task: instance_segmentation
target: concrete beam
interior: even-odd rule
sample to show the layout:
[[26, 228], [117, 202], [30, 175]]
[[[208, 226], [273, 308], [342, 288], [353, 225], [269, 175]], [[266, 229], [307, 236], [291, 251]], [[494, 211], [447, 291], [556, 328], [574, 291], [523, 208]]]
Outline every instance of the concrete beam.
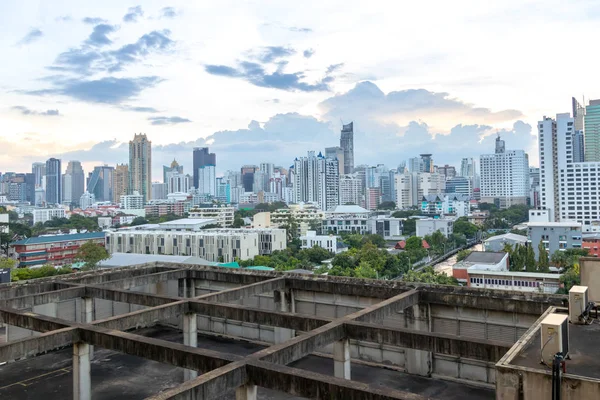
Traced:
[[112, 289], [121, 289], [125, 290], [132, 287], [141, 286], [163, 282], [170, 280], [177, 280], [186, 278], [188, 274], [188, 270], [168, 270], [170, 271], [144, 275], [136, 275], [122, 279], [95, 283], [95, 286], [102, 287], [108, 286]]
[[285, 313], [262, 310], [234, 304], [226, 304], [192, 300], [189, 303], [189, 311], [202, 315], [252, 323], [276, 327], [280, 327], [307, 332], [327, 324], [332, 320], [322, 318]]
[[80, 327], [80, 340], [93, 345], [131, 355], [192, 370], [205, 372], [219, 368], [231, 362], [241, 360], [241, 356], [204, 349], [190, 347], [185, 345], [114, 330], [91, 326]]
[[147, 400], [187, 400], [192, 399], [213, 400], [222, 399], [224, 393], [234, 390], [247, 382], [247, 378], [245, 364], [241, 362], [233, 362], [222, 367], [208, 372], [193, 380], [185, 382], [181, 385], [146, 399]]
[[0, 307], [3, 307], [17, 309], [23, 309], [30, 308], [37, 305], [52, 303], [78, 298], [83, 296], [85, 292], [85, 288], [82, 286], [78, 286], [69, 288], [46, 292], [8, 299], [0, 300]]
[[280, 290], [285, 288], [285, 278], [275, 278], [239, 287], [208, 294], [196, 297], [196, 299], [207, 301], [224, 303], [235, 301], [257, 295], [266, 292], [270, 292], [276, 290]]
[[28, 296], [58, 290], [75, 287], [75, 285], [52, 281], [50, 282], [39, 282], [37, 279], [29, 281], [9, 283], [5, 284], [0, 284], [0, 300], [4, 300], [9, 299]]
[[181, 301], [151, 308], [135, 311], [130, 313], [112, 317], [102, 320], [93, 321], [93, 325], [110, 329], [121, 330], [125, 331], [131, 329], [152, 326], [161, 321], [176, 317], [178, 317], [188, 311], [188, 305], [186, 301]]
[[368, 280], [362, 279], [330, 276], [326, 277], [310, 275], [299, 275], [295, 276], [286, 276], [286, 284], [287, 288], [309, 291], [324, 292], [328, 293], [355, 296], [386, 299], [407, 291], [413, 288], [404, 283], [397, 281]]
[[85, 297], [97, 298], [124, 303], [141, 305], [149, 307], [159, 306], [175, 302], [181, 300], [181, 299], [174, 297], [170, 297], [151, 294], [140, 292], [124, 290], [120, 290], [109, 288], [93, 286], [85, 286]]
[[0, 344], [0, 363], [16, 360], [22, 358], [29, 357], [70, 345], [77, 337], [78, 333], [76, 328], [64, 328], [36, 336]]
[[73, 325], [68, 321], [35, 313], [28, 311], [0, 308], [0, 322], [10, 325], [39, 332], [46, 332], [70, 327]]
[[402, 311], [407, 308], [419, 304], [420, 298], [420, 292], [414, 289], [398, 294], [395, 296], [365, 308], [357, 312], [343, 318], [347, 320], [350, 319], [358, 321], [368, 322], [375, 321], [382, 321], [387, 317], [399, 311]]
[[247, 366], [248, 381], [258, 386], [287, 393], [306, 398], [328, 400], [332, 399], [359, 400], [425, 400], [425, 398], [416, 394], [373, 386], [363, 383], [319, 374], [311, 371], [292, 368], [285, 366], [269, 364], [264, 362], [252, 361]]
[[511, 345], [507, 343], [493, 341], [459, 337], [437, 333], [431, 333], [406, 329], [397, 329], [385, 328], [380, 325], [354, 322], [349, 322], [344, 325], [348, 338], [362, 341], [397, 346], [403, 348], [430, 351], [434, 353], [461, 357], [489, 362], [497, 362], [510, 349]]
[[239, 269], [233, 270], [229, 268], [215, 267], [199, 267], [195, 266], [188, 268], [189, 278], [221, 282], [225, 282], [234, 284], [247, 285], [273, 279], [275, 278], [282, 277], [282, 273], [276, 272], [254, 271]]
[[540, 315], [544, 313], [549, 306], [565, 306], [568, 302], [568, 296], [564, 295], [556, 295], [532, 293], [526, 293], [504, 292], [496, 290], [480, 289], [469, 288], [453, 286], [443, 286], [439, 286], [422, 288], [421, 302], [425, 303], [446, 305], [470, 308], [493, 310], [526, 314]]
[[98, 269], [91, 271], [81, 272], [64, 276], [62, 280], [66, 282], [72, 282], [87, 285], [100, 284], [112, 281], [116, 281], [134, 277], [160, 273], [165, 272], [172, 271], [172, 268], [157, 266], [156, 263], [150, 263], [137, 266], [131, 266], [119, 268], [102, 269]]

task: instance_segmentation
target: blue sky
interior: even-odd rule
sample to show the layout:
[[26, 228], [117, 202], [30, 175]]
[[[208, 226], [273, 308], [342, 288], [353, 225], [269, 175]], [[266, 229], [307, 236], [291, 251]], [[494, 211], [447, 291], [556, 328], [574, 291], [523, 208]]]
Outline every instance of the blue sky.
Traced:
[[295, 156], [337, 144], [341, 122], [356, 121], [356, 164], [384, 163], [391, 168], [422, 151], [432, 153], [436, 164], [457, 164], [463, 156], [474, 157], [493, 150], [493, 135], [498, 131], [506, 137], [508, 147], [528, 150], [532, 165], [537, 163], [535, 123], [543, 116], [569, 111], [571, 97], [600, 98], [600, 81], [597, 77], [600, 55], [589, 47], [600, 23], [600, 6], [597, 1], [506, 1], [500, 2], [448, 1], [307, 1], [296, 3], [273, 1], [188, 2], [184, 1], [46, 1], [0, 2], [0, 98], [0, 171], [28, 171], [32, 162], [55, 156], [82, 161], [88, 171], [96, 164], [127, 162], [127, 142], [137, 132], [146, 132], [153, 143], [154, 177], [160, 179], [160, 167], [175, 158], [190, 172], [192, 147], [208, 145], [216, 152], [219, 171], [268, 160], [288, 167]]

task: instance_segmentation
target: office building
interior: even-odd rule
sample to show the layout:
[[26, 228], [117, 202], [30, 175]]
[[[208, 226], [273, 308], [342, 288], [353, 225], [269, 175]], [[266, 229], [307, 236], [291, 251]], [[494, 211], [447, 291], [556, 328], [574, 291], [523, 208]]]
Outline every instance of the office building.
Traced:
[[513, 205], [522, 204], [527, 204], [527, 199], [529, 195], [529, 167], [527, 154], [522, 150], [506, 150], [504, 141], [498, 136], [496, 139], [496, 149], [494, 154], [480, 155], [481, 181], [481, 202], [490, 203], [496, 204], [499, 208], [507, 208]]
[[325, 158], [321, 153], [315, 156], [314, 152], [310, 151], [307, 157], [296, 158], [294, 162], [295, 179], [294, 182], [295, 202], [316, 202], [322, 210], [330, 210], [339, 205], [339, 171], [338, 160]]
[[213, 165], [205, 165], [198, 168], [198, 192], [205, 195], [216, 196], [216, 167]]
[[133, 194], [121, 196], [120, 202], [121, 204], [121, 209], [125, 209], [127, 210], [134, 209], [132, 210], [139, 209], [144, 209], [145, 202], [143, 196], [138, 192], [134, 190]]
[[54, 158], [50, 158], [46, 163], [46, 200], [47, 204], [61, 204], [62, 198], [62, 175], [61, 160]]
[[445, 164], [447, 165], [437, 167], [438, 169], [438, 173], [444, 176], [448, 179], [453, 178], [457, 176], [457, 172], [455, 167]]
[[353, 129], [353, 122], [342, 126], [341, 134], [340, 139], [340, 147], [343, 151], [344, 174], [350, 174], [354, 172], [354, 151], [353, 138], [354, 134]]
[[408, 172], [415, 173], [419, 173], [424, 172], [424, 164], [422, 158], [417, 157], [413, 157], [408, 160]]
[[129, 182], [129, 173], [128, 164], [117, 164], [113, 176], [113, 197], [112, 201], [115, 203], [119, 202], [122, 195], [128, 194]]
[[457, 176], [446, 180], [446, 187], [445, 192], [448, 194], [459, 194], [468, 195], [470, 198], [473, 197], [473, 193], [472, 180], [466, 177], [461, 176]]
[[596, 100], [591, 100], [586, 108], [584, 119], [585, 147], [585, 162], [600, 162], [600, 99]]
[[134, 134], [134, 139], [129, 142], [129, 182], [128, 193], [138, 192], [143, 198], [144, 202], [148, 201], [151, 197], [152, 170], [151, 143], [147, 138], [146, 134]]
[[32, 164], [32, 172], [35, 176], [34, 181], [35, 187], [42, 187], [43, 179], [46, 174], [46, 164], [41, 162], [36, 162]]
[[539, 243], [542, 242], [550, 257], [555, 251], [564, 251], [568, 249], [577, 249], [582, 247], [582, 223], [574, 222], [529, 222], [527, 230], [528, 235], [527, 238], [529, 245], [534, 249], [536, 260], [539, 260]]
[[171, 166], [163, 166], [163, 183], [168, 183], [169, 179], [169, 176], [173, 174], [183, 174], [183, 166], [180, 166], [176, 160], [174, 159], [170, 165]]
[[86, 208], [91, 208], [92, 206], [96, 201], [94, 194], [90, 193], [86, 191], [80, 196], [79, 203], [79, 207], [83, 210], [88, 209]]
[[371, 187], [366, 189], [365, 198], [366, 209], [373, 211], [376, 210], [381, 203], [381, 188], [377, 187]]
[[433, 163], [432, 154], [420, 154], [420, 155], [422, 162], [423, 168], [423, 172], [429, 173], [433, 173], [434, 171], [434, 167]]
[[196, 219], [211, 219], [222, 227], [224, 228], [232, 226], [234, 218], [235, 208], [227, 205], [214, 205], [210, 206], [204, 206], [194, 207], [190, 209], [189, 214], [189, 218]]
[[152, 200], [163, 200], [167, 199], [167, 195], [172, 192], [168, 191], [168, 183], [154, 182], [152, 184]]
[[200, 189], [200, 175], [204, 173], [204, 171], [201, 172], [200, 169], [206, 166], [211, 166], [216, 167], [216, 157], [215, 153], [210, 153], [208, 147], [204, 147], [200, 148], [193, 148], [193, 184], [195, 188]]
[[254, 184], [254, 173], [258, 170], [258, 166], [254, 165], [243, 165], [241, 168], [241, 174], [242, 184], [244, 187], [245, 192], [252, 192]]
[[94, 167], [94, 169], [90, 174], [87, 184], [87, 192], [94, 194], [96, 201], [101, 202], [112, 202], [114, 199], [114, 186], [115, 181], [114, 174], [114, 167], [106, 165]]
[[345, 150], [340, 147], [329, 147], [325, 148], [325, 157], [328, 158], [332, 159], [336, 159], [338, 160], [339, 170], [339, 176], [344, 175], [345, 164], [344, 163], [344, 151]]
[[340, 175], [339, 179], [340, 183], [340, 187], [339, 191], [340, 197], [340, 205], [361, 205], [363, 197], [362, 194], [362, 183], [360, 178], [355, 174], [350, 174], [348, 175]]
[[79, 161], [69, 161], [67, 167], [66, 171], [62, 178], [63, 196], [63, 203], [71, 205], [79, 205], [79, 200], [84, 191], [85, 177], [83, 169]]

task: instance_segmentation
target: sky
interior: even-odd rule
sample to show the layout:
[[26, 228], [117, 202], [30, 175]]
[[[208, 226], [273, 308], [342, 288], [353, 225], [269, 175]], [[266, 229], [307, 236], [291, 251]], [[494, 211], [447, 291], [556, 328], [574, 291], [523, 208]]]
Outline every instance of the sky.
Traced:
[[508, 149], [526, 149], [532, 165], [538, 165], [536, 122], [543, 117], [570, 111], [572, 95], [581, 100], [600, 98], [600, 53], [593, 48], [600, 24], [600, 2], [593, 0], [505, 0], [497, 3], [472, 0], [414, 2], [410, 1], [241, 1], [105, 1], [65, 0], [58, 2], [24, 0], [0, 2], [0, 171], [29, 172], [33, 162], [59, 156], [65, 169], [69, 160], [80, 160], [88, 172], [94, 165], [128, 163], [128, 142], [137, 133], [146, 133], [153, 144], [153, 180], [162, 180], [162, 167], [175, 159], [191, 174], [192, 148], [205, 145], [217, 154], [217, 172], [267, 161], [286, 167], [297, 157], [338, 144], [341, 124], [355, 121], [355, 164], [384, 164], [391, 168], [421, 153], [432, 153], [436, 164], [460, 165], [461, 158], [493, 152], [495, 134], [504, 137]]

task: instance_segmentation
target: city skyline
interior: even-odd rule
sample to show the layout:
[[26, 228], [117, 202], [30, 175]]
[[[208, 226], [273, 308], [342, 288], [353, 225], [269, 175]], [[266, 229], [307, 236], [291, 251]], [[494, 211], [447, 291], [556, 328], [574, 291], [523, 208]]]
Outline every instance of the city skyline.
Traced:
[[[536, 2], [504, 2], [491, 11], [469, 3], [455, 8], [439, 2], [436, 13], [422, 5], [387, 4], [383, 7], [374, 6], [368, 22], [361, 19], [360, 7], [345, 7], [332, 17], [330, 4], [277, 7], [243, 6], [235, 16], [228, 15], [226, 5], [198, 10], [195, 5], [149, 2], [129, 12], [137, 4], [108, 3], [86, 7], [85, 12], [65, 4], [51, 8], [26, 2], [0, 6], [4, 39], [1, 45], [10, 62], [1, 80], [0, 113], [4, 126], [0, 142], [9, 155], [0, 160], [0, 170], [28, 170], [32, 162], [53, 157], [81, 161], [87, 172], [97, 165], [126, 163], [127, 143], [133, 132], [145, 131], [153, 142], [153, 176], [160, 176], [160, 168], [174, 158], [189, 166], [192, 147], [208, 147], [219, 155], [219, 174], [240, 164], [267, 162], [284, 165], [298, 155], [338, 145], [341, 124], [355, 121], [355, 165], [384, 163], [392, 167], [418, 153], [433, 153], [440, 164], [459, 165], [461, 157], [475, 157], [489, 151], [492, 135], [499, 129], [510, 148], [521, 148], [530, 154], [531, 165], [537, 165], [535, 124], [543, 115], [570, 110], [570, 97], [599, 98], [598, 88], [589, 84], [595, 62], [578, 66], [578, 74], [571, 74], [572, 64], [564, 60], [548, 66], [535, 50], [548, 42], [580, 54], [586, 43], [570, 40], [557, 32], [554, 21], [573, 20], [572, 35], [586, 36], [598, 21], [598, 5], [585, 1], [566, 5], [556, 1]], [[385, 37], [408, 37], [424, 17], [429, 24], [420, 41], [395, 40], [388, 46], [371, 45]], [[215, 23], [219, 17], [232, 19], [235, 31]], [[529, 16], [531, 24], [516, 24], [514, 14]], [[403, 24], [396, 24], [393, 15], [412, 15]], [[256, 73], [242, 69], [249, 62], [257, 66]], [[330, 16], [323, 25], [318, 13]], [[362, 20], [360, 24], [347, 24], [347, 20]], [[486, 46], [474, 45], [474, 36]], [[546, 89], [551, 80], [554, 90]], [[482, 135], [489, 136], [476, 145]]]

